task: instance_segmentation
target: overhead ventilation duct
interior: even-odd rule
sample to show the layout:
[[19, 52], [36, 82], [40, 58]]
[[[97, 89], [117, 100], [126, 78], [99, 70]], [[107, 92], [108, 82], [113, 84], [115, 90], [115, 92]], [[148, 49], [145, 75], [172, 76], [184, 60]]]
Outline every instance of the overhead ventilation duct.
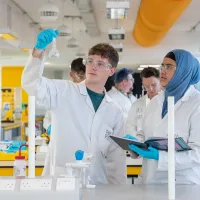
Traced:
[[173, 25], [192, 1], [193, 0], [142, 0], [141, 3], [133, 33], [134, 37], [138, 44], [142, 46], [147, 47], [153, 46], [158, 44], [168, 31]]
[[[39, 31], [38, 25], [34, 24], [33, 20], [28, 16], [29, 15], [24, 13], [26, 12], [17, 5], [14, 1], [10, 0], [4, 1], [6, 0], [0, 0], [0, 11], [1, 15], [0, 20], [0, 34], [7, 42], [8, 43], [14, 47], [19, 48], [28, 48], [32, 47], [35, 41], [36, 36]], [[13, 39], [11, 40], [8, 39]]]
[[90, 3], [90, 0], [77, 0], [76, 3], [77, 3], [77, 7], [79, 8], [80, 13], [82, 17], [82, 19], [86, 27], [87, 31], [88, 34], [93, 37], [101, 35], [100, 34], [99, 29], [97, 25], [96, 19]]
[[[13, 20], [16, 16], [19, 21], [19, 16], [16, 15], [16, 13], [8, 2], [1, 0], [0, 3], [0, 11], [1, 15], [0, 20], [0, 30], [1, 38], [5, 40], [18, 40], [19, 36], [19, 32], [18, 34], [14, 29], [13, 24], [16, 28], [16, 24], [13, 23]], [[18, 24], [17, 24], [18, 26], [20, 25]]]

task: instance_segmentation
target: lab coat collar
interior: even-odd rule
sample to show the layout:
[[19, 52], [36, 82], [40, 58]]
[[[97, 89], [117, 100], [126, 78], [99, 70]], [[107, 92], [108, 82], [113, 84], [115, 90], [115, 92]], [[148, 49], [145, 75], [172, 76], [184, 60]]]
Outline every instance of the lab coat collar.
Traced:
[[[77, 84], [79, 88], [80, 93], [83, 95], [88, 96], [87, 88], [86, 87], [85, 80]], [[105, 97], [104, 96], [105, 100], [105, 101], [109, 102], [113, 100], [108, 96], [106, 91], [104, 87], [104, 91]]]
[[146, 107], [147, 107], [150, 101], [151, 101], [147, 94], [145, 96], [145, 103]]
[[[192, 84], [185, 93], [184, 95], [180, 100], [181, 102], [185, 102], [189, 100], [190, 96], [192, 95], [195, 90], [195, 88]], [[161, 93], [160, 91], [159, 97], [162, 103], [164, 100], [164, 96], [165, 94], [163, 90]]]
[[192, 84], [185, 93], [183, 97], [182, 96], [181, 101], [184, 101], [182, 102], [187, 101], [189, 100], [189, 99], [192, 95], [195, 90], [194, 86]]

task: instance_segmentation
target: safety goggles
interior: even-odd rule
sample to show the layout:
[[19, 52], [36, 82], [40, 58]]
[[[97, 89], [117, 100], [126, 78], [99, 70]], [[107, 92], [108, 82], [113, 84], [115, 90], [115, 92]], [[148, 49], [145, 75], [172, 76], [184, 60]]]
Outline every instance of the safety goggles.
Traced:
[[167, 64], [168, 65], [162, 65], [159, 67], [160, 71], [163, 70], [169, 71], [174, 70], [175, 72], [176, 69], [177, 68], [171, 65]]
[[98, 60], [100, 61], [96, 61], [92, 58], [90, 57], [86, 57], [88, 58], [83, 59], [83, 64], [86, 65], [91, 66], [95, 66], [97, 69], [102, 70], [107, 70], [112, 68], [112, 65], [110, 63], [106, 63], [102, 61]]
[[148, 85], [143, 85], [144, 90], [147, 91], [151, 89], [155, 89], [158, 85], [158, 83], [153, 83], [153, 84], [146, 86]]

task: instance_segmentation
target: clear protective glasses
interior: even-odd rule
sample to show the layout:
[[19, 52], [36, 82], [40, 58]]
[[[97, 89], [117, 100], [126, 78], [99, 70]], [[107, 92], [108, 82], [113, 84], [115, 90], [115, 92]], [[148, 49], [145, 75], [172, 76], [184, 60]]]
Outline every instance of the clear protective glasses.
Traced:
[[176, 69], [177, 68], [169, 64], [165, 65], [161, 65], [159, 68], [160, 71], [163, 70], [169, 71], [174, 70], [175, 72]]
[[143, 88], [146, 90], [144, 91], [149, 91], [150, 89], [154, 90], [158, 85], [160, 83], [153, 83], [153, 84], [146, 86], [148, 85], [143, 85]]
[[86, 65], [90, 66], [94, 66], [99, 70], [108, 70], [112, 68], [112, 65], [109, 63], [105, 63], [105, 62], [100, 60], [96, 61], [92, 58], [90, 57], [86, 57], [88, 58], [83, 59], [83, 64]]

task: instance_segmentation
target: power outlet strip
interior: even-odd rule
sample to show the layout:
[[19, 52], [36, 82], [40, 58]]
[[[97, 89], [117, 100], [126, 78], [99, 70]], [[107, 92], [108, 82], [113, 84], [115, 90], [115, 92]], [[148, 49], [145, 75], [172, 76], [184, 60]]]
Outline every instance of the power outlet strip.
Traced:
[[44, 191], [44, 190], [46, 191], [51, 190], [52, 183], [52, 179], [25, 179], [21, 181], [20, 190], [22, 191], [31, 190]]
[[14, 191], [16, 182], [16, 180], [12, 179], [1, 179], [0, 182], [0, 191]]

